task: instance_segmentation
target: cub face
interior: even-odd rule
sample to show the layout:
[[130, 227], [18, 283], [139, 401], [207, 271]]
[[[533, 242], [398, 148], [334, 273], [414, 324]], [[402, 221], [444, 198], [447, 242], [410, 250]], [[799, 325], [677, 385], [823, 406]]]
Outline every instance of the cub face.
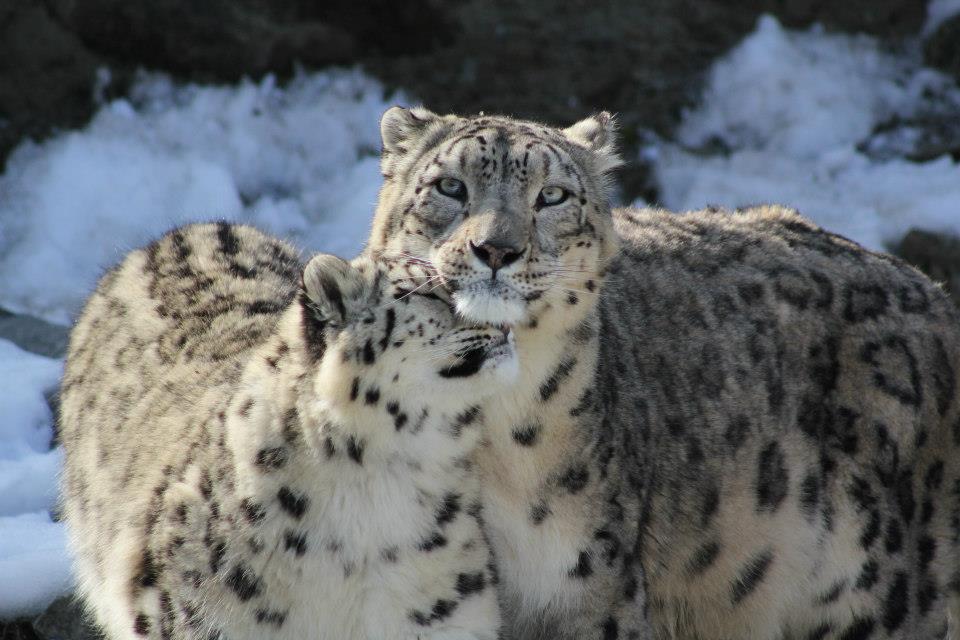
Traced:
[[608, 172], [620, 163], [614, 151], [613, 119], [605, 112], [563, 130], [505, 118], [440, 116], [425, 110], [394, 107], [385, 113], [380, 124], [383, 144], [382, 170], [385, 177], [369, 246], [372, 254], [413, 259], [429, 264], [451, 295], [458, 313], [468, 320], [493, 324], [515, 324], [536, 316], [537, 311], [551, 304], [561, 304], [579, 291], [592, 292], [603, 263], [615, 250], [608, 198]]
[[314, 388], [318, 400], [332, 408], [358, 402], [376, 403], [380, 392], [388, 392], [394, 397], [414, 397], [444, 409], [458, 410], [498, 392], [515, 378], [518, 368], [512, 333], [508, 329], [468, 325], [455, 316], [448, 297], [430, 290], [437, 276], [428, 270], [394, 261], [375, 261], [362, 256], [351, 264], [332, 255], [316, 255], [305, 267], [300, 297], [305, 344], [315, 372]]

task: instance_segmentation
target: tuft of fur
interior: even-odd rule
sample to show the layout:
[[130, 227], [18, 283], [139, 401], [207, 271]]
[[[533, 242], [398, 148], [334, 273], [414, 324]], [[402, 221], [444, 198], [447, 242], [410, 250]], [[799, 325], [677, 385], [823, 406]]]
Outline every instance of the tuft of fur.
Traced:
[[62, 389], [63, 499], [80, 592], [108, 639], [361, 639], [376, 638], [497, 640], [499, 621], [492, 557], [480, 526], [482, 508], [474, 457], [482, 438], [483, 415], [476, 403], [508, 385], [517, 372], [512, 336], [501, 330], [458, 324], [445, 296], [425, 288], [433, 275], [416, 265], [319, 255], [302, 267], [292, 247], [248, 227], [220, 223], [184, 227], [129, 255], [103, 278], [73, 330]]
[[[374, 255], [409, 255], [438, 271], [462, 314], [477, 321], [514, 323], [521, 367], [518, 381], [483, 407], [491, 445], [479, 454], [486, 530], [498, 562], [507, 636], [532, 640], [588, 638], [960, 639], [956, 622], [960, 592], [960, 317], [941, 291], [923, 275], [888, 255], [872, 253], [780, 206], [761, 206], [738, 211], [707, 210], [679, 215], [655, 209], [610, 209], [606, 192], [613, 133], [603, 115], [563, 130], [501, 117], [432, 116], [431, 124], [394, 156], [383, 186], [368, 250]], [[510, 266], [493, 269], [474, 248], [490, 241], [521, 254]], [[467, 196], [451, 200], [435, 187], [442, 176], [463, 182]], [[571, 196], [555, 207], [544, 207], [537, 194], [559, 185]]]

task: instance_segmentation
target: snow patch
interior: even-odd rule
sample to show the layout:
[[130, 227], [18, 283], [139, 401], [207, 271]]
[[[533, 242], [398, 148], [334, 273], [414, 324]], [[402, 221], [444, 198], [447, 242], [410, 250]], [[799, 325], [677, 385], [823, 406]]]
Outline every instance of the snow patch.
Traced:
[[960, 0], [930, 0], [927, 6], [927, 17], [922, 30], [923, 35], [927, 36], [933, 33], [942, 24], [954, 16], [960, 13]]
[[52, 522], [49, 511], [55, 505], [58, 493], [57, 476], [62, 454], [59, 449], [49, 450], [53, 432], [53, 419], [44, 394], [56, 388], [62, 372], [62, 362], [26, 352], [6, 340], [0, 339], [0, 429], [0, 619], [39, 611], [56, 597], [66, 592], [72, 586], [63, 524]]
[[162, 74], [143, 74], [127, 98], [104, 105], [87, 127], [40, 144], [24, 143], [14, 153], [0, 182], [0, 305], [62, 323], [70, 321], [104, 269], [174, 225], [199, 220], [224, 219], [253, 223], [307, 248], [352, 256], [362, 247], [378, 190], [379, 115], [388, 107], [381, 85], [354, 70], [300, 75], [282, 89], [271, 79], [222, 87], [178, 85]]
[[859, 150], [878, 124], [898, 118], [909, 119], [934, 96], [949, 92], [950, 101], [960, 106], [960, 89], [943, 75], [923, 67], [909, 50], [897, 55], [884, 51], [873, 37], [824, 33], [819, 27], [803, 32], [787, 32], [773, 17], [763, 16], [752, 34], [712, 67], [700, 106], [686, 114], [675, 142], [658, 148], [656, 167], [663, 204], [674, 210], [698, 209], [710, 204], [735, 207], [761, 203], [782, 203], [795, 207], [819, 224], [878, 250], [916, 226], [938, 231], [960, 232], [960, 165], [947, 157], [920, 164], [899, 159], [875, 160]]
[[70, 566], [66, 554], [66, 532], [61, 524], [52, 522], [48, 513], [43, 511], [0, 518], [0, 610], [0, 619], [39, 613], [56, 598], [67, 593], [72, 586]]

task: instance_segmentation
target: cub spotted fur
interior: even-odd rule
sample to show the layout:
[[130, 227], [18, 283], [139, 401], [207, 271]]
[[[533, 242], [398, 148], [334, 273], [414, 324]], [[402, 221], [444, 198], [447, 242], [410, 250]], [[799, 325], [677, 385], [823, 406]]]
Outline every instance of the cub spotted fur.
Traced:
[[516, 370], [511, 337], [507, 332], [458, 326], [445, 299], [427, 292], [428, 274], [414, 265], [359, 259], [352, 264], [327, 255], [316, 256], [302, 269], [292, 248], [251, 228], [221, 223], [178, 228], [145, 249], [133, 252], [101, 281], [73, 331], [63, 384], [64, 501], [81, 593], [109, 638], [244, 639], [497, 639], [499, 618], [490, 553], [479, 526], [481, 504], [472, 453], [481, 439], [479, 401], [503, 388]]
[[870, 252], [778, 206], [676, 215], [659, 210], [609, 209], [607, 172], [617, 164], [611, 118], [604, 113], [563, 130], [501, 117], [462, 117], [394, 108], [382, 119], [384, 181], [368, 251], [373, 255], [409, 255], [432, 264], [465, 318], [514, 325], [521, 372], [516, 385], [482, 405], [491, 444], [480, 453], [485, 526], [497, 560], [508, 637], [526, 640], [648, 638], [793, 640], [960, 639], [960, 317], [941, 291], [922, 275], [890, 256]]

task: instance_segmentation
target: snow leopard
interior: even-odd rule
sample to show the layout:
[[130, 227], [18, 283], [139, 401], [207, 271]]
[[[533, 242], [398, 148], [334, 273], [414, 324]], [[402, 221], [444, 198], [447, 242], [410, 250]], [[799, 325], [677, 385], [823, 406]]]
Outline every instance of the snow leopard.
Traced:
[[438, 115], [422, 108], [395, 107], [381, 118], [383, 182], [367, 251], [371, 256], [405, 254], [432, 265], [463, 318], [514, 328], [521, 374], [508, 391], [481, 403], [490, 445], [478, 454], [485, 529], [496, 559], [506, 637], [525, 640], [742, 639], [771, 640], [960, 639], [960, 316], [938, 286], [895, 257], [866, 249], [780, 205], [759, 205], [731, 211], [715, 208], [678, 214], [655, 208], [611, 208], [612, 171], [619, 163], [614, 118], [603, 112], [564, 129], [506, 117]]
[[247, 226], [216, 222], [178, 228], [129, 256], [104, 276], [73, 328], [62, 387], [63, 501], [80, 593], [110, 640], [162, 639], [497, 640], [500, 617], [494, 585], [498, 577], [483, 533], [475, 452], [483, 440], [481, 400], [505, 388], [517, 371], [512, 334], [501, 327], [479, 327], [456, 321], [446, 295], [416, 263], [361, 258], [349, 263], [331, 255], [317, 254], [303, 268], [292, 246]]

